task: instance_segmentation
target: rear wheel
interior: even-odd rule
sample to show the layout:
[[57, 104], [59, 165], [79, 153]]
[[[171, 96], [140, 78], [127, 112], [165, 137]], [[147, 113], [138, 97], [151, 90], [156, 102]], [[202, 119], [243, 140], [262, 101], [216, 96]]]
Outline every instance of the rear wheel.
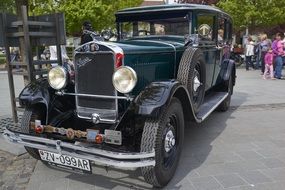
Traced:
[[[21, 124], [21, 131], [24, 133], [29, 134], [30, 132], [30, 124], [31, 120], [33, 123], [36, 119], [43, 120], [44, 118], [43, 114], [38, 113], [34, 110], [36, 109], [28, 108], [26, 108], [23, 114]], [[25, 147], [26, 151], [34, 158], [40, 160], [40, 156], [37, 149], [28, 147]]]
[[142, 173], [146, 181], [156, 187], [162, 187], [166, 185], [172, 178], [174, 174], [177, 167], [183, 143], [184, 135], [184, 119], [182, 107], [180, 102], [177, 98], [173, 98], [170, 104], [167, 109], [165, 109], [162, 115], [159, 119], [147, 119], [144, 126], [141, 143], [141, 152], [146, 152], [150, 151], [155, 150], [155, 159], [156, 165], [154, 166], [142, 167]]

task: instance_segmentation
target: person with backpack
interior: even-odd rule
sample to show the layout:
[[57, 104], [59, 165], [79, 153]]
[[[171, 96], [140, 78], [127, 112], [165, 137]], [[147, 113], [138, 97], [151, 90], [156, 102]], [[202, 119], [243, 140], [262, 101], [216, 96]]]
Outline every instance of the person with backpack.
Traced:
[[275, 58], [275, 74], [274, 74], [276, 79], [281, 79], [282, 75], [283, 62], [285, 54], [285, 53], [283, 49], [284, 45], [283, 47], [282, 38], [283, 40], [284, 36], [282, 33], [277, 33], [275, 39], [275, 40], [272, 44], [272, 50], [274, 54]]

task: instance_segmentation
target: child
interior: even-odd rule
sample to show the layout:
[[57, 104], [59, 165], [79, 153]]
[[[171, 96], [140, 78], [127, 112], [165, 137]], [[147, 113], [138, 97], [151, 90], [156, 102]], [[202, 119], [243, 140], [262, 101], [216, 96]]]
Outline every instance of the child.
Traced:
[[263, 76], [264, 79], [266, 79], [266, 76], [269, 70], [270, 76], [271, 79], [275, 79], [273, 75], [273, 58], [274, 54], [273, 53], [272, 48], [269, 48], [269, 49], [266, 54], [264, 59], [265, 65], [265, 70]]

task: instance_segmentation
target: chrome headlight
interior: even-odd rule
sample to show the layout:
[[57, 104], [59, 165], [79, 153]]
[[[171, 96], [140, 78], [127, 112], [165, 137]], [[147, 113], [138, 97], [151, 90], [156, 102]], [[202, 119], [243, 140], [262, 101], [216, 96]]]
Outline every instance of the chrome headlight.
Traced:
[[67, 74], [66, 70], [62, 67], [60, 66], [56, 66], [49, 71], [48, 76], [48, 81], [51, 87], [57, 90], [61, 89], [65, 87], [67, 83]]
[[128, 93], [132, 91], [135, 86], [137, 82], [137, 76], [135, 71], [130, 67], [126, 66], [121, 66], [123, 67], [117, 68], [119, 69], [115, 71], [112, 78], [113, 84], [115, 88], [115, 89], [121, 93]]

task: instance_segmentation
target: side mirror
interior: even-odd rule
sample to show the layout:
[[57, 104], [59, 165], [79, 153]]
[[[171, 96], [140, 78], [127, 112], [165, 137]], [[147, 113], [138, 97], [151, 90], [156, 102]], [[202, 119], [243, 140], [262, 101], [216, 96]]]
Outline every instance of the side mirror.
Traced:
[[184, 46], [188, 46], [190, 45], [195, 47], [199, 45], [199, 35], [197, 34], [189, 34], [191, 35], [187, 35], [183, 38], [185, 38], [185, 42]]
[[101, 34], [101, 36], [105, 39], [103, 40], [109, 41], [111, 38], [113, 36], [111, 31], [109, 30], [104, 30]]

